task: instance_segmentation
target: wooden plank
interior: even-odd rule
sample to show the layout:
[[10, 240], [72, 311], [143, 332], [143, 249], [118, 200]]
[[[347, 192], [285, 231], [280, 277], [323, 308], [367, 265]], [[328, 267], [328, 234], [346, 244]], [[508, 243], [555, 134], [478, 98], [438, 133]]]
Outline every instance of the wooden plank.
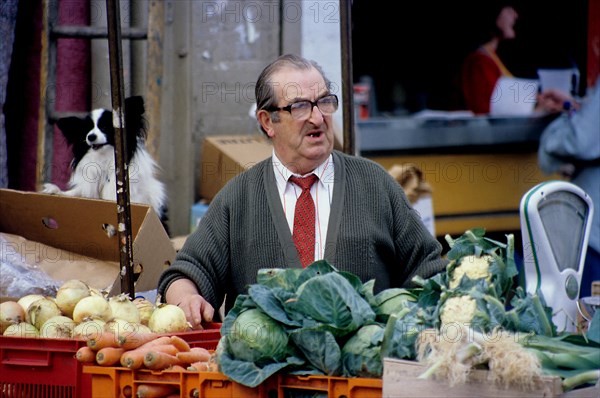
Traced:
[[600, 397], [600, 383], [592, 387], [579, 389], [567, 392], [562, 395], [561, 398], [596, 398]]
[[503, 389], [492, 384], [488, 379], [488, 372], [481, 370], [475, 370], [471, 373], [470, 381], [465, 384], [451, 387], [447, 382], [439, 380], [425, 380], [417, 378], [426, 368], [416, 361], [409, 361], [385, 358], [384, 363], [382, 397], [387, 398], [394, 398], [409, 397], [413, 398], [426, 397], [464, 398], [471, 397], [475, 398], [500, 397], [526, 398], [531, 397], [560, 397], [563, 393], [560, 378], [555, 376], [543, 376], [535, 380], [535, 387], [533, 391], [525, 391], [514, 389]]

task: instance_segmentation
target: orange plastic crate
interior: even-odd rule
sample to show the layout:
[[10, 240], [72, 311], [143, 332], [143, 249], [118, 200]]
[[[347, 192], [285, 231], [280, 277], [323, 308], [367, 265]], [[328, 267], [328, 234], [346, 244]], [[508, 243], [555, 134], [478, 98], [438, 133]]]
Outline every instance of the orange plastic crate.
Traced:
[[330, 398], [380, 398], [382, 394], [382, 379], [332, 377], [324, 376], [313, 376], [275, 375], [257, 387], [251, 388], [230, 380], [223, 374], [215, 372], [171, 371], [132, 370], [125, 368], [104, 367], [96, 366], [85, 366], [83, 372], [92, 375], [92, 389], [94, 398], [124, 398], [130, 396], [137, 396], [139, 385], [148, 384], [156, 386], [170, 386], [174, 394], [182, 398], [283, 398], [294, 396], [294, 392], [300, 393], [304, 396], [326, 396]]
[[267, 397], [267, 391], [264, 387], [250, 388], [231, 381], [225, 376], [219, 373], [209, 372], [173, 371], [132, 370], [125, 368], [90, 366], [84, 366], [83, 372], [91, 374], [92, 380], [92, 392], [94, 398], [124, 398], [130, 396], [137, 397], [139, 385], [150, 384], [156, 386], [171, 386], [174, 392], [178, 392], [180, 397], [219, 398], [258, 398]]
[[277, 377], [277, 384], [278, 398], [282, 398], [295, 395], [287, 392], [297, 391], [308, 392], [326, 392], [328, 398], [336, 398], [340, 397], [353, 398], [382, 398], [382, 379], [368, 378], [349, 378], [322, 376], [302, 376], [286, 375], [282, 374]]
[[[83, 340], [32, 338], [0, 336], [0, 397], [62, 398], [97, 398], [92, 393], [92, 377], [88, 374], [84, 374], [82, 364], [76, 360], [75, 355], [78, 349], [87, 343]], [[193, 347], [202, 347], [208, 349], [215, 349], [220, 339], [220, 323], [212, 323], [205, 325], [205, 330], [166, 334], [180, 336]]]

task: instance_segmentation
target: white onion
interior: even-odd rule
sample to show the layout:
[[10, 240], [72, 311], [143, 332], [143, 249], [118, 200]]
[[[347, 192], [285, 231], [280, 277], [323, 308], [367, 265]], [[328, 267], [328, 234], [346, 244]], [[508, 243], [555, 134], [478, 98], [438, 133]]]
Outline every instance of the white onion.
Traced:
[[136, 332], [141, 333], [152, 333], [151, 329], [146, 325], [140, 324], [139, 323], [138, 331]]
[[0, 304], [0, 333], [4, 332], [8, 326], [19, 323], [25, 321], [26, 317], [26, 313], [22, 306], [15, 301], [6, 301], [1, 303]]
[[75, 322], [70, 318], [66, 316], [62, 315], [58, 315], [53, 317], [49, 319], [43, 324], [39, 330], [40, 337], [47, 338], [60, 338], [71, 339], [73, 331], [75, 327]]
[[130, 297], [125, 292], [117, 296], [110, 297], [108, 301], [111, 308], [112, 314], [113, 317], [127, 321], [136, 324], [141, 324], [140, 314], [137, 307], [132, 301]]
[[80, 280], [75, 279], [71, 279], [62, 284], [59, 288], [56, 294], [56, 303], [64, 315], [72, 318], [74, 306], [83, 298], [91, 295], [90, 290], [88, 285]]
[[129, 322], [129, 321], [117, 318], [113, 318], [113, 319], [106, 323], [104, 327], [104, 331], [112, 332], [118, 340], [121, 337], [127, 338], [131, 334], [137, 333], [141, 324], [137, 323]]
[[17, 302], [22, 306], [25, 312], [27, 312], [29, 305], [38, 300], [44, 298], [44, 296], [43, 295], [35, 294], [30, 294], [20, 298]]
[[62, 315], [61, 311], [56, 303], [53, 298], [49, 297], [45, 297], [38, 300], [29, 305], [26, 315], [26, 321], [36, 327], [36, 329], [40, 330], [41, 326], [49, 319], [55, 316]]
[[154, 304], [150, 301], [144, 298], [140, 297], [133, 300], [133, 302], [137, 307], [140, 314], [140, 322], [144, 325], [148, 325], [149, 320], [155, 308]]
[[73, 319], [77, 324], [85, 320], [94, 319], [101, 319], [108, 322], [112, 317], [112, 312], [107, 300], [99, 296], [93, 295], [81, 299], [76, 305], [73, 311]]
[[11, 325], [4, 331], [3, 336], [19, 337], [26, 338], [34, 338], [39, 337], [39, 333], [38, 329], [34, 326], [26, 322], [19, 322], [21, 323]]
[[74, 338], [86, 340], [97, 337], [104, 329], [106, 322], [101, 319], [89, 319], [91, 320], [86, 320], [76, 325], [73, 331], [72, 336]]
[[150, 318], [148, 325], [152, 332], [159, 333], [164, 333], [181, 332], [189, 330], [190, 328], [187, 322], [184, 311], [178, 306], [171, 304], [161, 304], [154, 310]]

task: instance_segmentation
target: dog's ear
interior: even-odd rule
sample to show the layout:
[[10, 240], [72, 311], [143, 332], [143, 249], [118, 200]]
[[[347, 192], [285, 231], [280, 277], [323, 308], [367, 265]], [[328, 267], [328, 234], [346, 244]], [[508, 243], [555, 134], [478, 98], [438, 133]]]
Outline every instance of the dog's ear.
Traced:
[[143, 97], [139, 96], [132, 96], [125, 99], [125, 121], [129, 136], [132, 141], [131, 145], [132, 149], [136, 147], [137, 138], [145, 139], [147, 136], [146, 127], [146, 121], [144, 116], [145, 110]]
[[125, 110], [126, 114], [141, 116], [145, 113], [144, 101], [142, 96], [132, 96], [125, 99]]
[[61, 131], [69, 144], [73, 144], [81, 140], [81, 136], [86, 133], [85, 128], [85, 121], [78, 117], [73, 116], [69, 117], [60, 118], [56, 123], [58, 127]]

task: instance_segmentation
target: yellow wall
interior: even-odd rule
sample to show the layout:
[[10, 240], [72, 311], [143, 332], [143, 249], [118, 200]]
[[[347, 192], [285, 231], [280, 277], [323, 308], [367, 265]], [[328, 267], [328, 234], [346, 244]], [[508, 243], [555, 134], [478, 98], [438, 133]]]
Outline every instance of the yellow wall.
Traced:
[[379, 163], [388, 170], [395, 163], [414, 163], [422, 170], [424, 179], [433, 187], [433, 203], [437, 236], [462, 234], [465, 230], [475, 227], [483, 227], [488, 231], [503, 231], [520, 230], [519, 209], [521, 197], [531, 188], [541, 182], [551, 179], [558, 179], [556, 175], [546, 176], [538, 167], [536, 152], [518, 153], [469, 154], [369, 156], [369, 158]]

